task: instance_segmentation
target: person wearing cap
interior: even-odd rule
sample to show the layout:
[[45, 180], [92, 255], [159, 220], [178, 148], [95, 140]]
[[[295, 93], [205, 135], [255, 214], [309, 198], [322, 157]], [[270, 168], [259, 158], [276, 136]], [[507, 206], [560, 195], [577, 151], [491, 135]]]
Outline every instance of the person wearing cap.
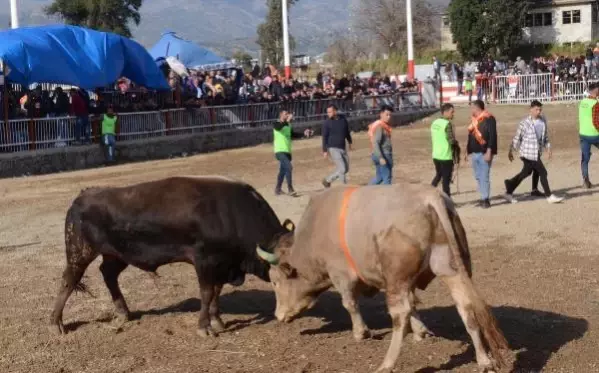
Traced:
[[590, 159], [592, 146], [599, 148], [599, 106], [597, 103], [599, 92], [599, 83], [591, 83], [589, 86], [589, 97], [583, 99], [579, 105], [579, 133], [581, 152], [581, 169], [583, 182], [583, 186], [588, 189], [592, 187], [589, 175], [588, 166]]

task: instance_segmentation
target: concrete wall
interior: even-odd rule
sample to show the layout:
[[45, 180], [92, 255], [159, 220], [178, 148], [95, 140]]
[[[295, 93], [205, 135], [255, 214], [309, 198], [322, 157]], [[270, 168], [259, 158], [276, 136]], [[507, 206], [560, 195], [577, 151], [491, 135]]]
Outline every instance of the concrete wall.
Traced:
[[[263, 127], [261, 128], [235, 129], [213, 132], [207, 132], [188, 135], [161, 137], [117, 143], [116, 156], [119, 162], [130, 162], [163, 159], [184, 154], [193, 154], [211, 152], [219, 150], [252, 146], [272, 141], [272, 127]], [[58, 148], [28, 152], [5, 154], [0, 155], [0, 178], [28, 175], [43, 174], [97, 167], [104, 164], [104, 153], [100, 145], [90, 145], [67, 148]], [[435, 108], [425, 110], [401, 112], [394, 115], [394, 125], [405, 125], [429, 115], [437, 111]], [[348, 118], [352, 131], [363, 131], [377, 116], [368, 116], [357, 118]], [[294, 123], [294, 129], [313, 128], [315, 135], [319, 135], [321, 122]]]

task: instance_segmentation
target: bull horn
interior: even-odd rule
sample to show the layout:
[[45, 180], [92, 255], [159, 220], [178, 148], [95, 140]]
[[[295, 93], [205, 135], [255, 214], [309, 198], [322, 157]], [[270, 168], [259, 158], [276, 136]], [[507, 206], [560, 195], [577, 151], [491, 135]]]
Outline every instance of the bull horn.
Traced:
[[256, 251], [259, 257], [266, 261], [272, 265], [276, 265], [279, 263], [279, 259], [278, 255], [271, 253], [268, 252], [264, 250], [259, 246], [257, 246]]

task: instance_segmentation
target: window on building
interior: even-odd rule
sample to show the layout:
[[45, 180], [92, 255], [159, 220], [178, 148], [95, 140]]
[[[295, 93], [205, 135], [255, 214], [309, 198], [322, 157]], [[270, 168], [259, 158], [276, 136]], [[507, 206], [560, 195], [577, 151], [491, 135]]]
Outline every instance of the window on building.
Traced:
[[565, 24], [571, 24], [572, 22], [572, 12], [570, 11], [563, 11], [562, 14], [562, 23]]
[[536, 13], [534, 14], [533, 15], [533, 19], [534, 21], [533, 26], [537, 27], [542, 26], [543, 26], [543, 13]]
[[525, 27], [532, 27], [533, 25], [533, 14], [526, 14], [525, 21]]
[[444, 17], [442, 18], [443, 24], [444, 27], [448, 27], [450, 26], [450, 22], [449, 17]]
[[553, 15], [550, 11], [545, 13], [530, 13], [525, 16], [525, 22], [524, 27], [533, 27], [552, 26], [553, 22]]
[[574, 10], [572, 11], [563, 11], [562, 14], [562, 20], [563, 24], [566, 24], [581, 23], [581, 14], [580, 10]]

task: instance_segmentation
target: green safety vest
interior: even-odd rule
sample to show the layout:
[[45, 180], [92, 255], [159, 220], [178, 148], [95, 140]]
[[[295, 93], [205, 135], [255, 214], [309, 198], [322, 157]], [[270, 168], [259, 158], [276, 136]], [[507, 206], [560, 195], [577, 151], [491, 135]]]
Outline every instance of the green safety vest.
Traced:
[[593, 122], [593, 108], [597, 103], [597, 99], [585, 98], [580, 102], [579, 107], [579, 134], [583, 136], [590, 136], [594, 137], [599, 136], [599, 131], [594, 127]]
[[292, 147], [291, 137], [292, 131], [291, 124], [287, 124], [279, 131], [273, 128], [274, 146], [274, 152], [276, 153], [283, 152], [287, 153], [291, 153]]
[[473, 82], [470, 80], [466, 80], [465, 83], [465, 90], [468, 91], [473, 90]]
[[115, 116], [111, 118], [105, 114], [103, 115], [102, 126], [102, 135], [109, 134], [115, 135], [116, 126], [117, 118], [116, 114]]
[[453, 160], [452, 149], [450, 144], [447, 138], [447, 131], [446, 133], [447, 126], [451, 125], [448, 120], [443, 118], [439, 118], [434, 121], [431, 126], [432, 144], [432, 158], [439, 160]]

